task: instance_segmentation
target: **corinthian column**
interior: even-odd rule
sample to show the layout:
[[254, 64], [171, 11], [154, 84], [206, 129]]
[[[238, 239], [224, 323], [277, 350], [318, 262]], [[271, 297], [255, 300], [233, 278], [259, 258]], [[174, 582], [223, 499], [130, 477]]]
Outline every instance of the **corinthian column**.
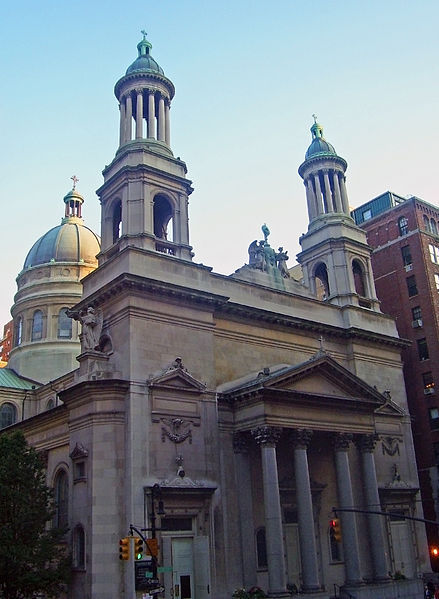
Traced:
[[[373, 511], [380, 511], [381, 507], [379, 496], [375, 465], [373, 453], [375, 445], [375, 435], [362, 435], [356, 438], [356, 444], [361, 454], [363, 473], [363, 485], [366, 502], [366, 509]], [[367, 516], [374, 577], [376, 581], [389, 580], [385, 547], [385, 540], [383, 526], [383, 517], [377, 514], [369, 513]]]
[[136, 139], [139, 139], [143, 137], [143, 91], [138, 89], [136, 100]]
[[269, 597], [288, 597], [289, 595], [286, 590], [285, 563], [283, 544], [283, 536], [276, 454], [276, 445], [280, 437], [282, 429], [274, 427], [264, 426], [251, 431], [261, 450], [265, 519], [267, 550], [269, 593]]
[[304, 429], [293, 430], [290, 437], [294, 447], [294, 467], [296, 486], [296, 496], [298, 519], [300, 554], [302, 568], [303, 590], [309, 592], [321, 590], [318, 575], [317, 550], [316, 545], [312, 501], [307, 455], [307, 451], [312, 435], [312, 431]]
[[[356, 524], [355, 513], [347, 511], [341, 511], [339, 515], [341, 523], [345, 564], [346, 585], [358, 585], [362, 583], [360, 566], [358, 536]], [[350, 441], [352, 440], [352, 435], [346, 434], [335, 434], [334, 439], [335, 460], [338, 494], [338, 502], [340, 508], [352, 508], [354, 504], [353, 497], [348, 455]]]
[[155, 138], [155, 98], [153, 90], [149, 90], [148, 95], [148, 138]]
[[164, 102], [164, 98], [161, 94], [159, 101], [158, 125], [158, 136], [157, 136], [159, 141], [165, 141], [165, 117]]
[[128, 94], [126, 98], [126, 102], [125, 135], [125, 139], [126, 141], [130, 141], [132, 137], [132, 98], [130, 94]]
[[251, 481], [251, 471], [248, 450], [249, 438], [243, 433], [235, 433], [233, 440], [233, 446], [235, 457], [237, 486], [238, 490], [239, 522], [240, 526], [243, 581], [245, 587], [249, 588], [256, 584], [257, 580], [256, 550], [254, 540], [253, 499]]

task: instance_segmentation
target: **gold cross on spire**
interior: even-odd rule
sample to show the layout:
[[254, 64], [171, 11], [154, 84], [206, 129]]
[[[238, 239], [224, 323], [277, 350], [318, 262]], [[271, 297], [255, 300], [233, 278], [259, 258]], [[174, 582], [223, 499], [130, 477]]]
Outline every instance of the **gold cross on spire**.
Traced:
[[77, 189], [76, 188], [76, 184], [79, 180], [80, 179], [75, 176], [77, 175], [73, 175], [71, 178], [71, 179], [73, 182], [73, 190]]

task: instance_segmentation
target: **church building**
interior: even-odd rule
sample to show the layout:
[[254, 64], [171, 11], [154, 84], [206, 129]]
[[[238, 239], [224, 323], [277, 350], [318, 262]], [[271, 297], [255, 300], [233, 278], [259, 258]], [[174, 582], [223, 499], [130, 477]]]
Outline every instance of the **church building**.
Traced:
[[[101, 205], [101, 246], [96, 239], [97, 268], [90, 263], [80, 298], [60, 297], [46, 319], [33, 280], [44, 281], [40, 288], [43, 299], [67, 275], [56, 261], [38, 265], [38, 257], [49, 244], [47, 237], [27, 257], [13, 311], [15, 338], [10, 364], [17, 374], [40, 382], [7, 400], [20, 410], [26, 396], [25, 417], [4, 429], [21, 430], [46, 461], [48, 483], [55, 488], [58, 522], [70, 526], [66, 539], [73, 551], [73, 574], [67, 597], [74, 599], [132, 599], [146, 593], [141, 567], [133, 559], [119, 560], [119, 541], [136, 529], [158, 540], [156, 577], [166, 599], [230, 599], [235, 588], [259, 586], [272, 598], [290, 597], [293, 591], [327, 599], [335, 594], [356, 599], [423, 597], [422, 574], [430, 569], [424, 526], [412, 518], [423, 518], [401, 359], [406, 342], [399, 338], [394, 320], [381, 312], [376, 295], [366, 234], [350, 217], [345, 172], [348, 164], [325, 139], [320, 123], [311, 126], [312, 140], [298, 172], [304, 183], [309, 221], [298, 258], [302, 274], [296, 277], [286, 266], [286, 252], [270, 247], [268, 226], [262, 226], [262, 239], [249, 240], [249, 262], [227, 277], [195, 261], [190, 241], [188, 206], [192, 187], [185, 163], [172, 153], [169, 115], [175, 87], [151, 54], [151, 45], [144, 35], [138, 46], [138, 56], [114, 87], [120, 110], [120, 143], [113, 160], [103, 171], [104, 182], [97, 192]], [[72, 320], [61, 331], [81, 329], [77, 358], [79, 365], [40, 379], [30, 365], [35, 360], [48, 360], [43, 341], [54, 329], [59, 310]], [[34, 331], [36, 309], [42, 310], [38, 350], [27, 361], [22, 334]], [[66, 219], [80, 219], [80, 202], [75, 189], [66, 204]], [[51, 283], [48, 268], [59, 268]], [[9, 391], [1, 388], [0, 404]]]

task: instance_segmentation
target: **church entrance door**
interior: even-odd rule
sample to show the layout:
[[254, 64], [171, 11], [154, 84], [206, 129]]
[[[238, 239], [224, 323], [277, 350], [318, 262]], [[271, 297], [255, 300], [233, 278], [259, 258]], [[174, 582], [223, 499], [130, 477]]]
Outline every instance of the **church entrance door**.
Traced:
[[390, 521], [390, 527], [393, 550], [393, 559], [394, 573], [399, 572], [408, 578], [413, 578], [415, 574], [415, 568], [412, 541], [411, 543], [412, 536], [408, 521]]

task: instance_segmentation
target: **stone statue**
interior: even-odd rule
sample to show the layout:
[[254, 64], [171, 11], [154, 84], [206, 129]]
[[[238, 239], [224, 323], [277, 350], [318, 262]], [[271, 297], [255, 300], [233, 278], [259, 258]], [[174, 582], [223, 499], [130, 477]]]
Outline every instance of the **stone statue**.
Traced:
[[266, 224], [264, 223], [261, 228], [262, 232], [263, 232], [264, 238], [265, 243], [267, 243], [268, 236], [270, 235], [270, 231]]
[[79, 314], [79, 319], [82, 325], [82, 333], [83, 349], [84, 351], [91, 350], [95, 350], [100, 351], [100, 347], [99, 343], [102, 329], [103, 319], [101, 310], [96, 310], [90, 305], [86, 310], [82, 310]]
[[290, 278], [290, 275], [286, 262], [289, 258], [287, 251], [283, 252], [283, 247], [279, 247], [278, 249], [278, 253], [276, 255], [276, 260], [277, 266], [283, 278]]
[[260, 240], [259, 245], [257, 240], [254, 240], [250, 245], [248, 249], [249, 257], [249, 267], [261, 270], [265, 270], [264, 242]]

